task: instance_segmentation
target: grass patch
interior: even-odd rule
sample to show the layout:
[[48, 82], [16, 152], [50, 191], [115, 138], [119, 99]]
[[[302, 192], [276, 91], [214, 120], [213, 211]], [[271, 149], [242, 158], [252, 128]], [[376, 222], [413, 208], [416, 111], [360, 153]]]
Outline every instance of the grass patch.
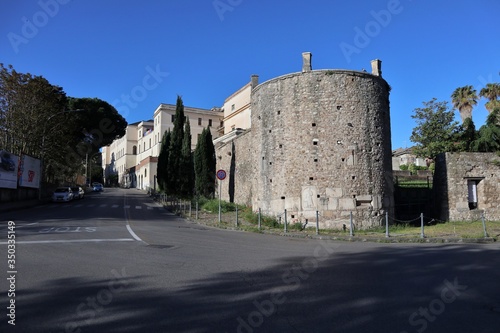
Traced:
[[[199, 207], [203, 210], [210, 212], [215, 213], [219, 211], [219, 200], [217, 199], [212, 199], [208, 200], [206, 199], [203, 203], [199, 203]], [[239, 210], [240, 210], [244, 208], [244, 207], [231, 203], [225, 201], [221, 201], [220, 204], [222, 214], [223, 213], [232, 212], [236, 211], [236, 210], [237, 205]]]

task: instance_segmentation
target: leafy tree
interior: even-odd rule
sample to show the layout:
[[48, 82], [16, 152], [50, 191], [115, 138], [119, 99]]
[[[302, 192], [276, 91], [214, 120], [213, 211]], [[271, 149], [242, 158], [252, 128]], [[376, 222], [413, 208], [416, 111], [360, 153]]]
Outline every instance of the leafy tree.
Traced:
[[461, 146], [458, 147], [459, 150], [468, 152], [473, 150], [472, 143], [475, 139], [476, 141], [477, 133], [474, 123], [472, 119], [473, 118], [466, 118], [459, 131], [459, 135], [458, 136]]
[[167, 193], [175, 195], [180, 194], [181, 176], [180, 170], [182, 163], [181, 164], [182, 154], [182, 144], [184, 137], [184, 125], [185, 119], [183, 102], [180, 96], [177, 96], [176, 110], [173, 129], [171, 133], [171, 137], [169, 149], [168, 165], [167, 166], [168, 172], [166, 185]]
[[158, 157], [157, 170], [157, 180], [160, 191], [166, 191], [166, 184], [168, 177], [168, 164], [169, 150], [171, 135], [170, 128], [164, 134], [161, 141], [160, 152]]
[[52, 157], [47, 154], [47, 149], [43, 149], [42, 142], [46, 147], [52, 147], [54, 151], [67, 142], [67, 133], [64, 127], [52, 126], [58, 123], [50, 122], [54, 117], [66, 109], [67, 97], [61, 87], [51, 85], [44, 77], [16, 72], [11, 65], [7, 69], [0, 63], [0, 128], [2, 132], [0, 146], [16, 154], [26, 153], [37, 157]]
[[472, 112], [473, 108], [477, 103], [478, 96], [475, 89], [471, 85], [467, 85], [469, 86], [460, 87], [455, 90], [451, 96], [454, 109], [455, 107], [459, 112], [463, 123], [467, 118], [472, 118]]
[[417, 125], [413, 130], [410, 140], [416, 144], [414, 151], [417, 156], [430, 158], [434, 159], [439, 153], [453, 151], [457, 151], [457, 134], [459, 129], [458, 124], [454, 119], [453, 110], [449, 109], [447, 101], [437, 101], [435, 97], [430, 101], [423, 103], [424, 107], [415, 109], [412, 118], [416, 120]]
[[498, 83], [489, 83], [485, 86], [487, 87], [482, 88], [479, 94], [480, 97], [483, 97], [488, 99], [488, 101], [485, 106], [487, 110], [491, 113], [495, 107], [500, 107], [500, 101], [497, 100], [500, 96], [500, 84]]
[[68, 103], [68, 110], [83, 110], [87, 111], [75, 113], [71, 118], [73, 127], [73, 135], [76, 140], [80, 142], [91, 142], [97, 149], [101, 147], [109, 145], [115, 140], [124, 136], [126, 132], [127, 122], [112, 105], [98, 98], [69, 98]]
[[500, 122], [500, 108], [495, 108], [488, 116], [485, 125], [481, 126], [479, 130], [478, 137], [471, 145], [473, 151], [482, 152], [491, 152], [500, 151], [500, 126], [498, 125]]

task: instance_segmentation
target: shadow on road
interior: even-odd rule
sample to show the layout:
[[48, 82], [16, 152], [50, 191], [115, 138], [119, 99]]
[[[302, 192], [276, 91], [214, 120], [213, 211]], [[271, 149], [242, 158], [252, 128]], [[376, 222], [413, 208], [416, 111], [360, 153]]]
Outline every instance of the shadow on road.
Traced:
[[186, 281], [185, 287], [178, 289], [153, 289], [143, 282], [150, 275], [146, 271], [144, 276], [129, 276], [123, 271], [113, 271], [109, 280], [96, 280], [77, 278], [48, 281], [37, 289], [20, 290], [17, 300], [17, 331], [24, 332], [325, 332], [499, 332], [500, 314], [496, 309], [500, 301], [500, 258], [498, 250], [488, 247], [447, 245], [431, 247], [421, 246], [396, 247], [388, 246], [372, 247], [370, 252], [343, 253], [341, 242], [339, 249], [328, 255], [326, 246], [302, 257], [290, 257], [269, 268], [251, 272], [237, 270], [213, 275], [201, 280]]

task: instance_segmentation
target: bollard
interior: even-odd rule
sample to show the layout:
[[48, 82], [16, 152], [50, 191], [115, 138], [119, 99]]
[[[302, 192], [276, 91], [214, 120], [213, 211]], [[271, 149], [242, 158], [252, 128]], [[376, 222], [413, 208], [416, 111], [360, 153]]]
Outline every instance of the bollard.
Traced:
[[390, 237], [389, 232], [388, 216], [388, 212], [386, 212], [386, 236], [388, 238]]
[[237, 228], [239, 224], [238, 219], [238, 207], [236, 204], [236, 226]]
[[482, 220], [484, 235], [485, 238], [489, 237], [488, 236], [486, 228], [485, 219], [484, 212], [482, 215]]
[[350, 237], [353, 237], [353, 219], [352, 210], [350, 213]]
[[261, 208], [259, 208], [258, 211], [258, 230], [261, 230]]
[[424, 224], [423, 213], [421, 213], [421, 238], [425, 238], [424, 231]]
[[196, 216], [196, 220], [198, 220], [198, 206], [199, 204], [197, 200], [196, 203], [196, 210], [195, 214]]
[[190, 200], [189, 205], [189, 216], [191, 219], [192, 215], [192, 203]]
[[316, 235], [319, 235], [319, 211], [316, 211]]
[[285, 208], [284, 213], [284, 232], [287, 233], [287, 211]]

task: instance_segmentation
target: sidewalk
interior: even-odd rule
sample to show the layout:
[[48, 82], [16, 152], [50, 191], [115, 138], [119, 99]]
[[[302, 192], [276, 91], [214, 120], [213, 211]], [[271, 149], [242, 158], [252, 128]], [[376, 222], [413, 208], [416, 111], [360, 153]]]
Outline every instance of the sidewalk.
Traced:
[[51, 199], [44, 199], [40, 200], [36, 199], [31, 199], [33, 200], [28, 200], [9, 202], [0, 203], [0, 213], [2, 213], [12, 211], [29, 208], [48, 203]]

